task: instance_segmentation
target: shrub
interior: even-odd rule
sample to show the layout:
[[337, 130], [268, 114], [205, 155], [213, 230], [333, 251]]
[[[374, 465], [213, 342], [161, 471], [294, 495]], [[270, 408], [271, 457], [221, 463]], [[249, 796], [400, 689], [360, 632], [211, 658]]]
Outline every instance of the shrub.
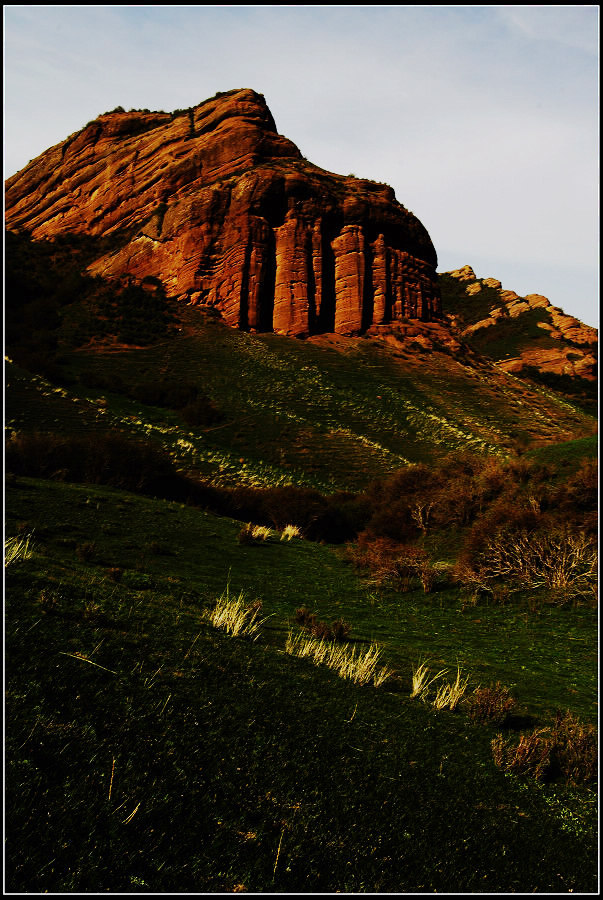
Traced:
[[174, 555], [174, 551], [166, 545], [160, 542], [156, 541], [152, 541], [149, 545], [149, 551], [152, 555], [159, 556], [170, 556]]
[[502, 727], [507, 722], [509, 715], [515, 704], [515, 700], [510, 694], [509, 689], [497, 682], [494, 687], [479, 687], [475, 689], [470, 700], [468, 712], [469, 717], [474, 723], [487, 724]]
[[521, 735], [518, 744], [504, 740], [500, 733], [492, 742], [493, 759], [496, 765], [505, 771], [532, 777], [538, 780], [553, 780], [559, 777], [574, 784], [586, 783], [595, 779], [598, 765], [597, 734], [594, 726], [581, 723], [570, 711], [557, 713], [553, 726], [538, 729], [527, 735]]
[[47, 589], [42, 589], [38, 595], [37, 600], [42, 610], [47, 613], [55, 613], [58, 611], [60, 598], [56, 593]]
[[285, 527], [281, 533], [280, 539], [289, 541], [295, 537], [301, 537], [302, 535], [301, 529], [296, 525], [292, 525], [290, 524], [285, 526]]
[[320, 640], [333, 641], [333, 633], [331, 628], [325, 621], [318, 620], [309, 628], [313, 636]]
[[159, 381], [134, 383], [129, 389], [124, 386], [123, 392], [140, 403], [153, 406], [176, 410], [184, 408], [198, 398], [198, 390], [196, 385], [177, 379], [164, 379]]
[[221, 421], [225, 418], [221, 412], [208, 397], [200, 396], [183, 407], [180, 414], [185, 422], [191, 427], [208, 427]]
[[525, 531], [516, 532], [502, 531], [490, 538], [478, 560], [481, 575], [487, 579], [507, 578], [530, 588], [544, 587], [570, 595], [587, 588], [596, 575], [597, 555], [594, 541], [583, 533], [572, 533], [564, 528], [555, 528], [530, 534]]
[[552, 731], [553, 751], [553, 769], [558, 771], [562, 777], [572, 783], [585, 783], [593, 780], [597, 776], [598, 753], [597, 733], [594, 726], [580, 722], [569, 710], [564, 713], [558, 712]]
[[111, 567], [106, 570], [106, 574], [109, 579], [117, 583], [121, 581], [123, 574], [123, 569], [116, 567]]
[[331, 628], [334, 641], [344, 641], [348, 639], [351, 632], [351, 624], [340, 618], [331, 623]]
[[305, 628], [311, 628], [316, 623], [317, 619], [316, 614], [310, 611], [307, 607], [304, 606], [299, 608], [295, 612], [295, 619], [296, 623]]
[[76, 546], [76, 554], [80, 560], [87, 562], [91, 562], [95, 560], [97, 556], [97, 548], [95, 542], [85, 542]]
[[92, 435], [67, 435], [36, 433], [24, 434], [13, 434], [6, 444], [5, 460], [7, 469], [15, 474], [81, 483], [104, 484], [126, 490], [160, 496], [181, 495], [185, 492], [185, 480], [177, 473], [174, 463], [158, 448], [152, 444], [128, 438], [118, 433], [100, 433]]
[[341, 618], [332, 622], [331, 625], [318, 619], [315, 613], [311, 612], [307, 607], [300, 607], [295, 612], [295, 622], [310, 632], [317, 639], [338, 642], [342, 642], [348, 639], [351, 631], [351, 625]]
[[435, 573], [431, 566], [426, 552], [420, 547], [401, 545], [387, 538], [372, 538], [368, 532], [359, 535], [357, 546], [347, 545], [346, 556], [356, 567], [370, 569], [372, 582], [378, 586], [388, 585], [402, 592], [410, 590], [414, 579], [420, 579], [425, 591], [431, 590], [435, 581]]
[[537, 780], [543, 779], [550, 772], [551, 758], [551, 739], [547, 728], [541, 728], [529, 734], [521, 735], [518, 744], [514, 745], [509, 741], [504, 740], [502, 734], [498, 734], [491, 742], [493, 757], [495, 764], [504, 771], [519, 775], [524, 775], [532, 777]]

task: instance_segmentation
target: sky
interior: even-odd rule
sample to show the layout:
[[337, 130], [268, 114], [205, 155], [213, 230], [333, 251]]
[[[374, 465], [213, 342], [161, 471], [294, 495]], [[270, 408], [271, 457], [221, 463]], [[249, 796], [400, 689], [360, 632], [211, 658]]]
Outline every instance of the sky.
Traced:
[[397, 199], [417, 216], [429, 232], [437, 252], [440, 273], [471, 264], [478, 278], [494, 277], [519, 294], [538, 293], [588, 324], [598, 326], [599, 252], [599, 12], [598, 6], [286, 6], [4, 6], [4, 157], [6, 178], [100, 114], [116, 107], [170, 111], [195, 105], [221, 91], [248, 87], [264, 95], [280, 132], [294, 142], [308, 160], [327, 170], [384, 182], [394, 187]]

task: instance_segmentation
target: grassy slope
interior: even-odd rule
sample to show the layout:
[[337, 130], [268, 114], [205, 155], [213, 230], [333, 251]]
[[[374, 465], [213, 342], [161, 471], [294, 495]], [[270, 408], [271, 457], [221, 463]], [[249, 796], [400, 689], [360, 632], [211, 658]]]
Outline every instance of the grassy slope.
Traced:
[[[240, 524], [185, 507], [104, 489], [19, 479], [9, 485], [7, 534], [35, 529], [36, 555], [7, 571], [7, 820], [12, 824], [7, 853], [8, 890], [220, 891], [236, 889], [290, 891], [587, 891], [596, 889], [595, 796], [589, 791], [544, 787], [503, 776], [490, 761], [491, 730], [470, 725], [464, 714], [439, 713], [407, 699], [411, 665], [421, 656], [455, 667], [457, 658], [476, 682], [512, 681], [523, 712], [544, 720], [556, 706], [569, 707], [587, 719], [595, 718], [596, 615], [593, 611], [552, 609], [534, 617], [519, 609], [461, 611], [458, 598], [444, 594], [375, 597], [330, 548], [298, 541], [245, 548], [235, 541]], [[327, 619], [340, 615], [352, 623], [356, 641], [379, 640], [400, 677], [391, 688], [360, 688], [282, 653], [293, 612], [303, 602]], [[268, 622], [256, 644], [228, 638], [203, 623], [201, 610], [230, 580], [231, 587], [262, 599]], [[117, 584], [106, 576], [111, 565], [124, 569]], [[88, 563], [75, 553], [90, 541]]]
[[[9, 364], [7, 420], [9, 428], [68, 431], [115, 427], [162, 443], [185, 467], [224, 483], [303, 483], [325, 490], [363, 487], [370, 479], [391, 473], [410, 461], [429, 461], [458, 448], [505, 455], [525, 436], [536, 446], [584, 437], [595, 432], [596, 420], [550, 392], [502, 372], [485, 360], [456, 359], [438, 350], [427, 353], [396, 351], [368, 339], [298, 341], [275, 335], [251, 335], [232, 330], [201, 315], [196, 309], [183, 309], [181, 331], [154, 347], [71, 354], [68, 368], [72, 375], [113, 373], [126, 384], [169, 377], [195, 384], [211, 397], [227, 419], [220, 426], [205, 430], [190, 428], [174, 412], [144, 406], [122, 395], [86, 389], [76, 384], [60, 393], [17, 367]], [[102, 395], [107, 406], [97, 404]]]

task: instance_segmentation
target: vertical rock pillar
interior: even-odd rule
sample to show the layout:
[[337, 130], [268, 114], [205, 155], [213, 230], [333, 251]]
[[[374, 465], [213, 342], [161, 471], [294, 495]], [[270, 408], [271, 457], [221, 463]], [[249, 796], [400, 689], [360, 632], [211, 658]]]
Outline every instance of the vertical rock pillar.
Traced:
[[310, 304], [308, 294], [308, 287], [310, 282], [308, 268], [310, 261], [308, 244], [309, 234], [307, 224], [296, 218], [294, 212], [289, 211], [282, 226], [275, 229], [276, 247], [276, 266], [273, 321], [275, 332], [288, 335], [301, 336], [309, 334], [309, 316]]
[[386, 323], [389, 320], [387, 248], [383, 234], [379, 234], [377, 238], [372, 245], [373, 253], [372, 276], [373, 300], [373, 320], [372, 324], [379, 325]]
[[331, 243], [334, 255], [335, 273], [335, 333], [348, 335], [362, 332], [365, 265], [365, 240], [361, 225], [345, 225], [341, 232]]

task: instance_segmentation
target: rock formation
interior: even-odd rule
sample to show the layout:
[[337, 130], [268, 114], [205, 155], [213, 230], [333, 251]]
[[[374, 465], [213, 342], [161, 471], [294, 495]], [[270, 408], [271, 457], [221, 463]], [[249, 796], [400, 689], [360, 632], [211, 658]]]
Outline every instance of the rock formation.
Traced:
[[29, 231], [34, 239], [51, 239], [62, 234], [81, 234], [112, 239], [112, 250], [101, 255], [89, 266], [90, 272], [110, 278], [157, 276], [170, 295], [188, 303], [215, 306], [230, 325], [248, 330], [269, 331], [298, 336], [329, 332], [349, 335], [405, 318], [427, 321], [441, 317], [436, 254], [426, 229], [395, 199], [394, 190], [383, 184], [329, 173], [306, 161], [294, 144], [279, 134], [263, 97], [250, 90], [236, 90], [214, 97], [189, 110], [172, 113], [140, 111], [106, 113], [35, 160], [6, 182], [6, 222], [8, 229]]
[[526, 315], [540, 309], [539, 320], [535, 323], [543, 338], [533, 338], [531, 331], [526, 327], [525, 344], [517, 355], [502, 357], [498, 360], [500, 367], [511, 373], [519, 373], [526, 367], [557, 375], [565, 375], [596, 381], [598, 330], [565, 313], [559, 307], [553, 306], [545, 296], [538, 294], [529, 294], [523, 297], [511, 290], [504, 290], [499, 280], [492, 278], [478, 279], [470, 265], [459, 269], [445, 273], [464, 285], [464, 293], [469, 297], [487, 296], [484, 288], [493, 289], [496, 302], [487, 301], [484, 307], [484, 317], [467, 325], [463, 320], [463, 309], [460, 305], [449, 318], [454, 330], [458, 330], [461, 338], [469, 339], [484, 329], [494, 327], [509, 319], [518, 319], [520, 324], [527, 321]]

